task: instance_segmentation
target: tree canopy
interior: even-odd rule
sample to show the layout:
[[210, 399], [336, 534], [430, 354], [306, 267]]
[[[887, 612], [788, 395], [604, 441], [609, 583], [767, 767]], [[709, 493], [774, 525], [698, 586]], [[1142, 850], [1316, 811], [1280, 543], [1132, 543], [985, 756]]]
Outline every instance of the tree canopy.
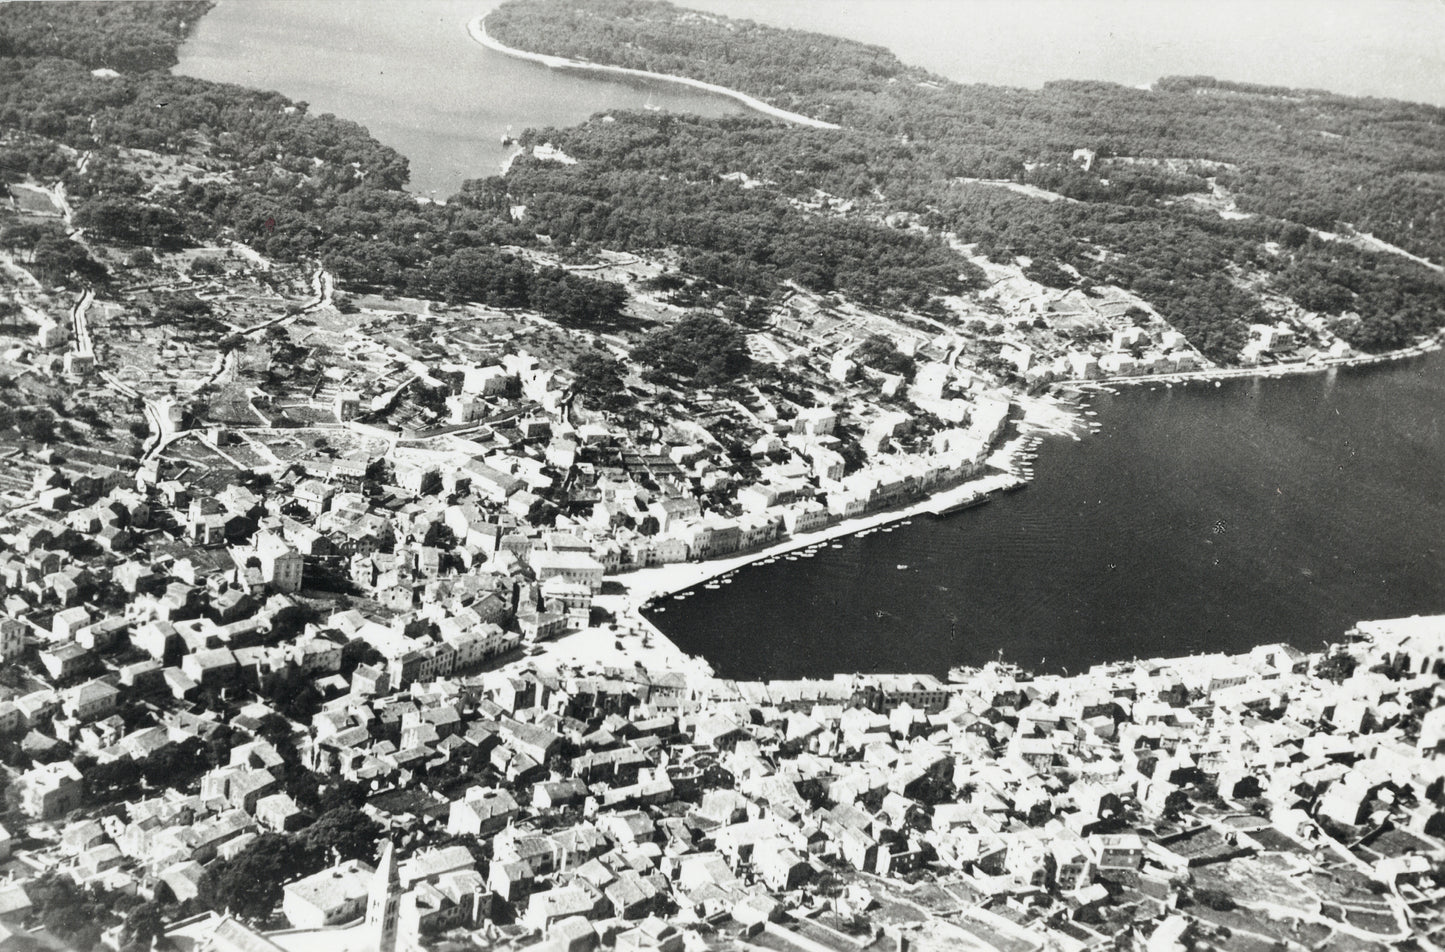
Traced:
[[670, 325], [647, 334], [634, 348], [631, 354], [633, 359], [677, 380], [699, 387], [712, 387], [734, 379], [746, 370], [751, 362], [747, 352], [743, 333], [725, 320], [709, 314], [692, 314]]
[[922, 233], [951, 234], [998, 263], [1027, 259], [1026, 274], [1055, 289], [1112, 283], [1138, 294], [1212, 358], [1232, 360], [1270, 295], [1288, 296], [1306, 310], [1340, 315], [1335, 332], [1365, 350], [1395, 347], [1445, 321], [1445, 278], [1402, 256], [1366, 251], [1309, 231], [1373, 234], [1427, 259], [1445, 260], [1445, 110], [1432, 106], [1233, 83], [1202, 77], [1168, 78], [1145, 90], [1098, 82], [1059, 81], [1034, 90], [959, 84], [904, 64], [879, 46], [694, 12], [651, 0], [510, 0], [487, 17], [488, 30], [504, 42], [527, 50], [692, 77], [738, 89], [776, 105], [840, 124], [836, 130], [787, 126], [752, 115], [721, 118], [619, 114], [572, 129], [536, 132], [579, 160], [574, 167], [521, 159], [505, 182], [527, 204], [529, 222], [561, 238], [638, 248], [674, 246], [687, 271], [751, 295], [788, 281], [816, 291], [841, 290], [868, 304], [928, 310], [930, 302], [978, 279], [965, 261]]
[[899, 351], [893, 340], [884, 335], [874, 334], [865, 339], [851, 354], [851, 358], [861, 365], [873, 368], [880, 371], [901, 376], [906, 380], [912, 378], [915, 366], [915, 359]]
[[625, 369], [621, 361], [602, 350], [586, 350], [576, 356], [570, 368], [574, 376], [574, 391], [588, 399], [589, 404], [604, 409], [617, 409], [630, 403], [630, 396], [627, 392], [623, 380]]

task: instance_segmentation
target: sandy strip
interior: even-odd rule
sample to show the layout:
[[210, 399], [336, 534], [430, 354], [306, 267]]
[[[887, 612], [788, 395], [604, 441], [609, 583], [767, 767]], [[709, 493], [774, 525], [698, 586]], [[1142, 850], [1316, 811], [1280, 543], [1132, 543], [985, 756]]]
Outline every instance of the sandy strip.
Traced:
[[594, 64], [561, 57], [525, 51], [509, 47], [490, 37], [485, 28], [484, 17], [477, 17], [467, 23], [467, 31], [474, 40], [487, 48], [506, 55], [539, 63], [551, 68], [608, 73], [684, 85], [730, 98], [756, 111], [774, 118], [814, 128], [836, 130], [840, 126], [800, 114], [781, 109], [736, 90], [687, 77], [601, 64]]
[[813, 547], [864, 531], [925, 514], [934, 503], [933, 497], [924, 497], [907, 506], [868, 514], [841, 521], [819, 530], [788, 538], [770, 546], [723, 558], [710, 559], [703, 562], [674, 563], [642, 569], [610, 577], [627, 588], [630, 606], [639, 606], [652, 599], [676, 593], [719, 577], [733, 573], [744, 566]]

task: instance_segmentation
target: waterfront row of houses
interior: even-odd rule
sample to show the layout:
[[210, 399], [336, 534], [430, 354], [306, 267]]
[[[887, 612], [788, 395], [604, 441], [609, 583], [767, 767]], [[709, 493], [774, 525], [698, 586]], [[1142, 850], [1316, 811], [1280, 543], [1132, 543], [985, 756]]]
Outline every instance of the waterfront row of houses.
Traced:
[[[874, 461], [862, 479], [820, 480], [772, 463], [725, 526], [667, 476], [646, 479], [622, 469], [595, 474], [593, 511], [539, 527], [485, 494], [393, 491], [370, 494], [289, 471], [262, 493], [236, 484], [216, 493], [161, 481], [144, 492], [50, 474], [45, 484], [70, 496], [9, 518], [1, 569], [0, 650], [24, 680], [0, 702], [0, 730], [27, 759], [10, 781], [31, 833], [54, 829], [22, 850], [26, 876], [51, 871], [119, 893], [197, 898], [206, 869], [239, 856], [264, 833], [292, 836], [316, 820], [297, 786], [345, 782], [365, 789], [365, 809], [402, 847], [397, 879], [352, 865], [288, 883], [283, 911], [300, 930], [351, 924], [357, 949], [375, 947], [359, 883], [397, 909], [403, 941], [424, 947], [442, 935], [651, 948], [707, 933], [791, 935], [835, 944], [838, 924], [907, 899], [908, 881], [926, 875], [958, 899], [950, 914], [892, 925], [877, 941], [966, 942], [1073, 950], [1213, 932], [1214, 924], [1183, 902], [1193, 871], [1223, 863], [1258, 877], [1280, 860], [1389, 885], [1368, 911], [1401, 934], [1440, 897], [1416, 858], [1440, 855], [1445, 622], [1438, 618], [1363, 624], [1329, 660], [1273, 645], [1249, 653], [1101, 666], [1080, 677], [1031, 676], [995, 664], [948, 684], [928, 675], [741, 684], [682, 671], [482, 669], [528, 644], [586, 624], [607, 573], [663, 557], [658, 545], [711, 538], [708, 549], [673, 548], [679, 558], [711, 553], [749, 518], [778, 532], [826, 486], [851, 486], [869, 507], [905, 500], [928, 477], [906, 467], [972, 464], [1004, 418], [977, 413], [970, 428], [935, 436], [931, 453]], [[96, 769], [195, 758], [228, 731], [233, 741], [192, 780], [142, 793], [115, 810], [90, 779]], [[225, 917], [178, 925], [218, 947], [287, 948], [287, 939]], [[71, 517], [79, 510], [136, 534], [130, 551], [85, 548]], [[359, 587], [359, 604], [318, 615], [303, 594], [311, 583], [339, 577]], [[825, 411], [794, 425], [810, 441], [830, 435]]]

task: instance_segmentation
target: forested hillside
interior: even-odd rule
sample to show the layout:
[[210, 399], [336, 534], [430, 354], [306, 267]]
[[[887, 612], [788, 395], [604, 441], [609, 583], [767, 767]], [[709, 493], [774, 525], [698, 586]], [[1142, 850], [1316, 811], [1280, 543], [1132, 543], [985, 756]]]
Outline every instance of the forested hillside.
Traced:
[[[560, 169], [519, 162], [507, 189], [527, 201], [536, 226], [569, 238], [638, 247], [667, 242], [683, 246], [692, 265], [721, 280], [748, 281], [768, 271], [818, 287], [827, 282], [876, 301], [916, 303], [946, 286], [932, 277], [937, 251], [922, 244], [871, 257], [863, 268], [846, 253], [819, 255], [798, 246], [797, 231], [836, 232], [837, 219], [785, 220], [776, 202], [804, 202], [819, 190], [853, 203], [855, 218], [907, 212], [935, 231], [950, 231], [996, 260], [1030, 257], [1034, 271], [1065, 283], [1074, 268], [1083, 282], [1114, 282], [1144, 296], [1213, 357], [1230, 358], [1265, 294], [1290, 296], [1304, 308], [1335, 316], [1337, 333], [1364, 349], [1394, 347], [1441, 322], [1441, 276], [1400, 257], [1365, 252], [1310, 232], [1366, 232], [1433, 260], [1445, 260], [1445, 110], [1422, 105], [1238, 84], [1197, 77], [1165, 79], [1150, 91], [1094, 82], [1057, 82], [1037, 91], [957, 84], [901, 63], [884, 49], [835, 38], [737, 21], [646, 0], [511, 0], [487, 17], [488, 32], [517, 48], [704, 79], [840, 125], [840, 131], [780, 127], [760, 120], [633, 116], [538, 134], [591, 164]], [[1065, 200], [1045, 201], [976, 181], [1003, 180], [1044, 189]], [[721, 177], [740, 172], [767, 184], [745, 196]], [[897, 280], [911, 254], [916, 280]], [[810, 276], [804, 258], [819, 262]]]
[[[408, 161], [358, 125], [272, 93], [170, 75], [176, 49], [207, 3], [0, 4], [0, 180], [65, 184], [79, 224], [110, 241], [167, 246], [233, 237], [278, 260], [320, 259], [348, 285], [541, 310], [576, 323], [612, 319], [626, 306], [622, 288], [555, 269], [538, 269], [507, 247], [544, 247], [581, 259], [595, 248], [675, 252], [698, 301], [745, 327], [784, 283], [846, 295], [874, 307], [944, 317], [943, 299], [978, 285], [981, 272], [944, 239], [948, 234], [997, 262], [1023, 262], [1030, 277], [1056, 287], [1116, 284], [1142, 296], [1208, 355], [1230, 361], [1266, 301], [1286, 299], [1329, 317], [1333, 331], [1364, 350], [1393, 348], [1442, 323], [1445, 278], [1401, 256], [1361, 250], [1326, 233], [1368, 232], [1434, 261], [1445, 260], [1445, 113], [1432, 107], [1187, 78], [1163, 80], [1151, 91], [1064, 81], [1034, 91], [954, 84], [903, 64], [885, 50], [835, 38], [757, 26], [641, 0], [512, 0], [488, 17], [488, 30], [515, 47], [699, 76], [841, 124], [837, 131], [796, 127], [753, 116], [709, 120], [648, 112], [600, 117], [573, 129], [533, 130], [523, 144], [551, 142], [581, 162], [572, 166], [521, 157], [507, 176], [473, 180], [447, 205], [420, 204], [406, 191]], [[47, 278], [103, 279], [103, 272], [63, 234], [0, 225], [0, 242], [41, 258]], [[162, 180], [134, 172], [135, 149], [173, 157], [190, 173]]]
[[[585, 321], [616, 317], [626, 297], [618, 286], [532, 265], [499, 246], [535, 242], [534, 232], [516, 228], [503, 212], [419, 203], [406, 191], [408, 160], [352, 121], [319, 114], [276, 93], [170, 75], [185, 29], [209, 8], [209, 3], [0, 3], [0, 182], [36, 181], [66, 185], [78, 223], [110, 241], [175, 246], [201, 240], [237, 238], [280, 262], [318, 258], [351, 286], [393, 289], [454, 300], [472, 300], [504, 307], [531, 307], [568, 320]], [[102, 278], [81, 248], [58, 233], [40, 235], [0, 222], [0, 244], [30, 249], [43, 241], [48, 278]], [[133, 170], [134, 149], [176, 158], [201, 173], [164, 181], [147, 180]], [[103, 67], [121, 75], [92, 73]]]
[[211, 0], [169, 0], [165, 2], [136, 2], [132, 0], [117, 0], [105, 3], [59, 2], [9, 4], [0, 22], [0, 55], [53, 57], [69, 59], [90, 68], [108, 68], [122, 71], [164, 69], [177, 63], [176, 48], [190, 26], [212, 6]]

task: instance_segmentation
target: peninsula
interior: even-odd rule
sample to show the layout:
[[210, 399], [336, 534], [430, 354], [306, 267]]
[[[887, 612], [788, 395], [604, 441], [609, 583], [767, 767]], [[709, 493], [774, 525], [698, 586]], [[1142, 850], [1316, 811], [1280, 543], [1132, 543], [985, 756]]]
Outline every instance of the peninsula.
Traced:
[[613, 65], [594, 63], [537, 53], [532, 53], [506, 46], [489, 35], [485, 25], [485, 17], [477, 17], [468, 22], [467, 28], [470, 36], [485, 47], [505, 55], [536, 62], [553, 69], [588, 71], [683, 85], [736, 100], [751, 109], [769, 117], [820, 129], [837, 129], [836, 125], [781, 109], [739, 91], [685, 76], [657, 73]]

